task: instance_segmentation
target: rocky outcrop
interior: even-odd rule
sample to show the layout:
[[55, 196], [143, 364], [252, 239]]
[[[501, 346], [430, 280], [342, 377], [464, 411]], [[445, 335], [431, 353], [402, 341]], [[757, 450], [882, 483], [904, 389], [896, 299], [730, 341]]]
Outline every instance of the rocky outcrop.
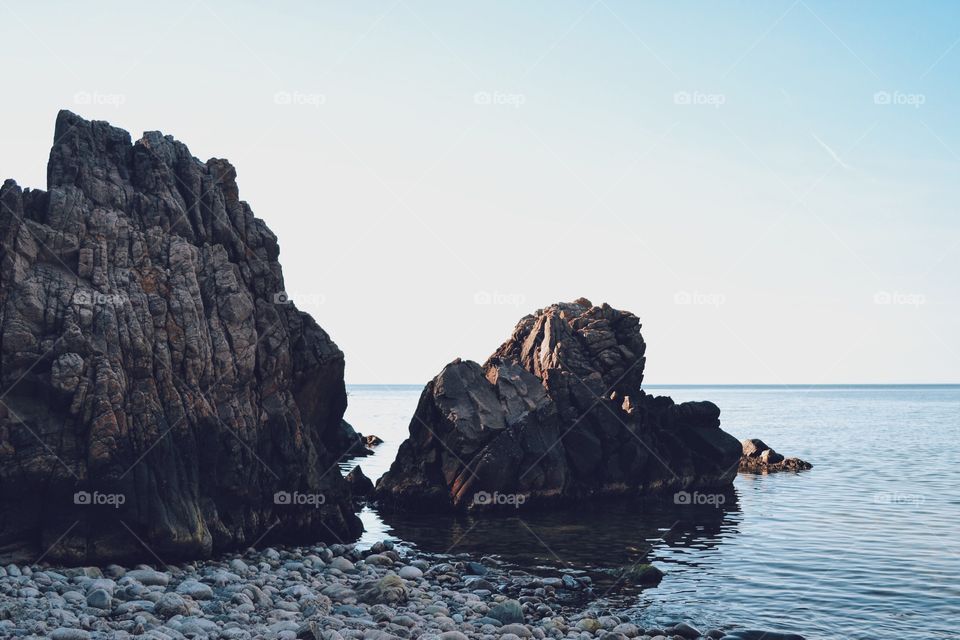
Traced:
[[341, 420], [339, 428], [329, 430], [328, 434], [325, 439], [325, 444], [328, 450], [335, 452], [342, 458], [346, 458], [367, 456], [373, 453], [368, 447], [366, 437], [359, 433], [345, 420]]
[[353, 498], [366, 498], [372, 495], [374, 490], [374, 484], [363, 472], [360, 466], [356, 466], [345, 476], [345, 480], [350, 487]]
[[0, 554], [68, 563], [205, 557], [218, 550], [248, 546], [262, 540], [310, 540], [357, 535], [361, 525], [351, 509], [348, 490], [324, 441], [340, 425], [346, 402], [343, 354], [311, 317], [290, 304], [285, 295], [277, 239], [239, 198], [235, 169], [224, 159], [198, 160], [174, 138], [150, 131], [134, 144], [126, 131], [64, 111], [57, 118], [46, 191], [23, 189], [8, 179], [0, 193]]
[[769, 447], [760, 439], [746, 439], [741, 442], [742, 453], [739, 465], [739, 471], [751, 473], [768, 473], [784, 471], [799, 471], [812, 469], [813, 465], [798, 458], [786, 458]]
[[645, 360], [645, 346], [636, 315], [583, 300], [552, 305], [520, 320], [512, 335], [483, 365], [459, 359], [447, 365], [424, 389], [410, 426], [410, 432], [389, 472], [378, 482], [376, 496], [383, 505], [416, 508], [465, 508], [485, 506], [515, 507], [543, 503], [580, 500], [596, 496], [632, 496], [696, 487], [725, 487], [733, 481], [741, 451], [737, 440], [719, 428], [719, 408], [710, 402], [674, 403], [670, 398], [650, 396], [641, 390]]

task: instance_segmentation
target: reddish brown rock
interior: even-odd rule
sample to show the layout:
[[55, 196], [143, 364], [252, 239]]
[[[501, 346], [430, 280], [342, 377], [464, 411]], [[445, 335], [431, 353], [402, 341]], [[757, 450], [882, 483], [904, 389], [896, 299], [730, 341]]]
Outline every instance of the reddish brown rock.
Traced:
[[768, 473], [784, 471], [799, 471], [812, 469], [813, 465], [798, 458], [786, 458], [769, 447], [762, 441], [758, 439], [746, 439], [741, 442], [742, 453], [739, 465], [739, 471], [751, 473]]

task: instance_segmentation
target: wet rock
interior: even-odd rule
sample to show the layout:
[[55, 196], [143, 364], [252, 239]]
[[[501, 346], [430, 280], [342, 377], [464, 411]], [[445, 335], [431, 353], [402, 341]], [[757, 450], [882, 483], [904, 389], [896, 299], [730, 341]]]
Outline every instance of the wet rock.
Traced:
[[746, 439], [741, 442], [742, 452], [738, 471], [752, 473], [768, 473], [784, 471], [799, 471], [812, 469], [813, 465], [798, 458], [786, 458], [769, 447], [760, 439]]
[[[239, 197], [235, 169], [224, 159], [201, 162], [174, 138], [150, 131], [134, 143], [126, 131], [64, 111], [59, 113], [47, 170], [47, 191], [23, 189], [10, 179], [0, 187], [0, 390], [0, 534], [5, 555], [31, 557], [68, 564], [133, 561], [149, 556], [143, 547], [155, 548], [166, 560], [208, 557], [222, 550], [247, 546], [269, 532], [270, 538], [292, 542], [325, 536], [351, 538], [361, 530], [341, 474], [325, 472], [340, 454], [324, 445], [329, 433], [339, 428], [346, 403], [343, 355], [323, 329], [286, 299], [277, 238]], [[284, 491], [325, 496], [320, 507], [283, 502]]]
[[700, 631], [687, 623], [682, 622], [675, 625], [670, 629], [668, 631], [674, 635], [690, 640], [695, 640], [702, 635]]
[[345, 477], [345, 479], [350, 488], [351, 492], [354, 497], [364, 498], [372, 495], [374, 491], [374, 484], [363, 472], [359, 466], [355, 466]]
[[624, 569], [620, 574], [619, 579], [624, 582], [631, 584], [649, 586], [659, 584], [663, 578], [664, 574], [660, 569], [653, 565], [647, 564], [638, 564]]
[[729, 632], [720, 640], [805, 640], [803, 636], [795, 634], [775, 632], [776, 631], [748, 630], [739, 630]]
[[674, 403], [670, 398], [649, 396], [641, 389], [646, 347], [635, 315], [582, 300], [552, 305], [522, 319], [511, 336], [482, 366], [474, 362], [457, 360], [447, 365], [424, 389], [404, 443], [388, 473], [377, 483], [376, 496], [383, 506], [416, 509], [518, 508], [524, 505], [666, 492], [689, 487], [725, 487], [732, 483], [742, 448], [734, 438], [719, 428], [720, 409], [710, 402]]

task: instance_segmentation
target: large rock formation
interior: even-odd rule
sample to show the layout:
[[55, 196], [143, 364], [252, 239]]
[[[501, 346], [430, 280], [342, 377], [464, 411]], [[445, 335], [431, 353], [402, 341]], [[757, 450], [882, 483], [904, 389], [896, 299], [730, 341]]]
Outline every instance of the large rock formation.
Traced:
[[395, 463], [377, 485], [377, 498], [385, 505], [416, 508], [440, 508], [530, 504], [584, 499], [595, 496], [631, 496], [682, 489], [729, 486], [736, 474], [741, 450], [739, 442], [719, 428], [719, 408], [710, 402], [675, 403], [668, 397], [651, 397], [641, 390], [646, 351], [637, 316], [582, 299], [573, 303], [552, 305], [520, 320], [511, 337], [482, 366], [474, 362], [455, 360], [425, 387], [410, 426], [410, 436], [401, 446]]
[[351, 509], [348, 490], [324, 441], [340, 424], [346, 403], [343, 354], [310, 316], [297, 310], [285, 297], [277, 239], [238, 196], [235, 169], [225, 160], [198, 161], [181, 142], [152, 131], [133, 144], [128, 132], [61, 111], [49, 160], [47, 191], [23, 189], [8, 179], [0, 194], [0, 555], [76, 563], [158, 557], [162, 560], [207, 556], [218, 550], [269, 540], [310, 540], [357, 535], [361, 525]]

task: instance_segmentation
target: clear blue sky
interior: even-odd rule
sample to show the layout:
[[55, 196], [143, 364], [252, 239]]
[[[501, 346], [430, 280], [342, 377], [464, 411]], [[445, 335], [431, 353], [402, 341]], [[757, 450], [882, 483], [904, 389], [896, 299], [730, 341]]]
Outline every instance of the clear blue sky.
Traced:
[[55, 113], [64, 107], [139, 133], [159, 129], [187, 143], [198, 158], [227, 157], [238, 167], [241, 195], [279, 236], [288, 290], [333, 336], [347, 354], [349, 382], [424, 382], [455, 356], [483, 359], [507, 336], [520, 316], [548, 303], [584, 296], [638, 313], [649, 345], [647, 381], [665, 383], [960, 382], [960, 285], [960, 121], [960, 5], [950, 2], [510, 2], [450, 3], [403, 0], [356, 3], [281, 2], [45, 3], [6, 1], [0, 5], [0, 46], [5, 62], [0, 175], [42, 188]]

